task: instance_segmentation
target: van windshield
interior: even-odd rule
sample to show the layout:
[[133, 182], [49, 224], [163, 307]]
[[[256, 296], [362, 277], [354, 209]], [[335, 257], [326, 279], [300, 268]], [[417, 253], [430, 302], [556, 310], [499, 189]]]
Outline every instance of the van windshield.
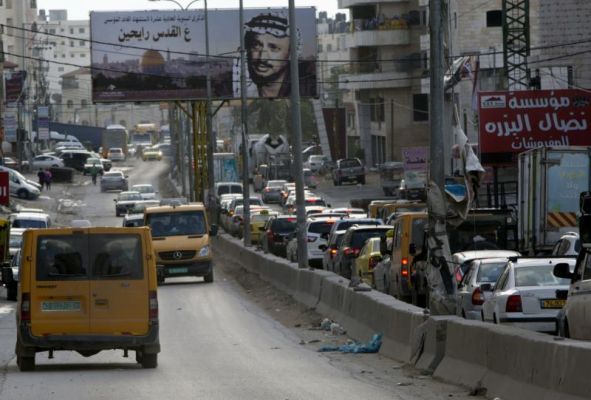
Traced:
[[153, 237], [173, 236], [202, 235], [206, 234], [206, 225], [204, 211], [184, 211], [186, 212], [155, 213], [147, 214], [147, 226], [151, 227]]
[[47, 224], [44, 220], [40, 220], [17, 219], [13, 221], [12, 226], [14, 228], [47, 228]]

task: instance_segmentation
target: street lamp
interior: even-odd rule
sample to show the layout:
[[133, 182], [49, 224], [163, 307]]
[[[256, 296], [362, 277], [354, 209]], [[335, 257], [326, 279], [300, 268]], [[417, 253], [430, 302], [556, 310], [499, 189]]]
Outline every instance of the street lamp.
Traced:
[[[213, 199], [214, 193], [214, 169], [213, 156], [216, 140], [216, 136], [213, 132], [212, 125], [211, 104], [212, 92], [211, 88], [210, 59], [209, 33], [208, 24], [208, 9], [207, 0], [203, 0], [204, 4], [205, 24], [206, 63], [206, 88], [207, 92], [206, 111], [206, 121], [208, 138], [207, 153], [208, 190], [208, 199], [207, 203], [211, 213], [212, 219], [217, 215], [216, 203]], [[187, 10], [191, 5], [200, 0], [194, 0], [188, 3], [185, 7], [176, 0], [148, 0], [152, 2], [161, 1], [167, 1], [175, 3], [183, 10]]]

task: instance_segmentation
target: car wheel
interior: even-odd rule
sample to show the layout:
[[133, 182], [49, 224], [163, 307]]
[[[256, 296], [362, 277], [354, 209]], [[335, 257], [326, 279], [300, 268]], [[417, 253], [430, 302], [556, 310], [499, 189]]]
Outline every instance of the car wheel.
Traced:
[[29, 197], [29, 194], [27, 190], [25, 189], [21, 189], [17, 191], [17, 194], [18, 198], [25, 199]]
[[366, 180], [365, 176], [362, 176], [358, 178], [359, 183], [363, 185], [367, 184], [366, 183]]
[[563, 329], [563, 334], [562, 336], [566, 338], [570, 338], [570, 334], [568, 324], [568, 322], [565, 317]]
[[496, 314], [493, 314], [493, 320], [494, 324], [499, 324], [499, 322], [497, 318]]
[[23, 347], [20, 343], [20, 341], [17, 337], [16, 350], [16, 359], [17, 365], [20, 371], [24, 372], [29, 371], [33, 371], [35, 368], [35, 353], [31, 356], [23, 356]]
[[141, 357], [141, 362], [142, 368], [148, 369], [152, 369], [157, 367], [157, 359], [158, 355], [156, 354], [142, 354]]
[[17, 299], [17, 283], [15, 282], [11, 282], [13, 283], [7, 284], [6, 290], [7, 294], [7, 300], [12, 301], [16, 301]]
[[208, 274], [204, 276], [204, 279], [205, 283], [213, 283], [214, 279], [214, 274], [213, 267]]

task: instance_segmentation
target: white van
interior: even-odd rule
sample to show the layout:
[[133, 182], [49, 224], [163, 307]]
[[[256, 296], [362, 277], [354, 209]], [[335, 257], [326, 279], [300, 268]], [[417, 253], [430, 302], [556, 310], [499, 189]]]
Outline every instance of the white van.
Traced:
[[0, 171], [9, 172], [9, 191], [11, 196], [16, 196], [20, 198], [27, 199], [35, 199], [39, 197], [40, 193], [41, 186], [37, 183], [30, 180], [25, 177], [19, 172], [15, 170], [2, 166], [0, 166]]
[[31, 228], [50, 228], [52, 224], [51, 225], [51, 220], [48, 214], [38, 213], [16, 213], [11, 219], [11, 224], [12, 228], [22, 228], [26, 229]]

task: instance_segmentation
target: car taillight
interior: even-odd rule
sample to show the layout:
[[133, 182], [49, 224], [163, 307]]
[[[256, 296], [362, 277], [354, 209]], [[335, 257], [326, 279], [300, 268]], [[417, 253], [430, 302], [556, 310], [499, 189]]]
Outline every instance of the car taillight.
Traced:
[[318, 238], [319, 237], [311, 236], [307, 236], [307, 241], [310, 242], [315, 242]]
[[403, 265], [401, 267], [401, 276], [407, 278], [409, 275], [409, 271], [407, 266], [403, 263]]
[[30, 305], [30, 293], [22, 293], [22, 297], [20, 313], [20, 317], [22, 322], [30, 322], [31, 320]]
[[264, 192], [268, 192], [267, 193], [271, 191], [269, 188], [265, 188], [264, 191]]
[[481, 305], [484, 303], [485, 299], [484, 295], [481, 289], [480, 288], [476, 288], [473, 292], [471, 297], [471, 301], [473, 305]]
[[155, 323], [153, 322], [158, 322], [158, 307], [157, 292], [155, 291], [150, 291], [149, 294], [149, 318], [150, 322]]
[[240, 216], [235, 216], [234, 215], [233, 220], [234, 223], [238, 222], [242, 222], [242, 217]]
[[519, 295], [512, 295], [508, 297], [506, 305], [506, 312], [522, 312], [522, 305], [521, 296]]
[[229, 211], [228, 214], [231, 218], [234, 214], [234, 212], [233, 211]]
[[458, 283], [461, 282], [461, 281], [463, 277], [462, 270], [459, 266], [456, 270], [455, 274], [455, 278]]
[[337, 249], [333, 248], [331, 248], [330, 251], [330, 258], [334, 258], [335, 257], [337, 253]]
[[360, 251], [359, 249], [348, 247], [347, 247], [343, 249], [343, 251], [344, 255], [350, 257], [357, 257]]
[[381, 260], [381, 257], [377, 256], [371, 256], [369, 260], [369, 271], [372, 271], [377, 265]]

